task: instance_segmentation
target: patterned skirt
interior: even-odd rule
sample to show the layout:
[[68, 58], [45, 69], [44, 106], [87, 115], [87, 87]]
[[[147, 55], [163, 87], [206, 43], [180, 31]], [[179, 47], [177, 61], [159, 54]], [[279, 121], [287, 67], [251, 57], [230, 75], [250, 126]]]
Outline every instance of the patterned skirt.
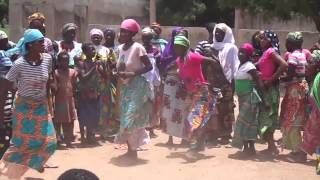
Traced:
[[123, 144], [129, 142], [132, 149], [135, 149], [142, 145], [146, 144], [149, 140], [149, 136], [145, 130], [149, 123], [149, 118], [151, 110], [151, 99], [152, 95], [149, 83], [145, 79], [145, 78], [141, 76], [137, 76], [130, 81], [126, 84], [121, 85], [120, 94], [121, 94], [120, 101], [120, 131], [116, 137], [115, 142], [119, 144]]
[[316, 148], [320, 148], [320, 109], [317, 105], [315, 99], [312, 97], [313, 95], [310, 96], [309, 100], [311, 107], [311, 113], [307, 121], [303, 135], [303, 142], [300, 147], [303, 151], [311, 155], [314, 153], [315, 153]]
[[187, 121], [186, 121], [189, 111], [186, 101], [187, 95], [184, 89], [182, 89], [180, 82], [182, 81], [179, 79], [178, 74], [168, 74], [164, 83], [163, 97], [162, 104], [161, 117], [160, 115], [161, 123], [161, 127], [164, 133], [169, 134], [167, 135], [174, 136], [180, 138], [187, 138]]
[[257, 139], [258, 133], [258, 118], [257, 120], [258, 110], [259, 104], [261, 101], [260, 97], [256, 91], [257, 90], [253, 90], [253, 92], [245, 94], [238, 94], [239, 109], [239, 113], [235, 126], [234, 134], [231, 145], [237, 148], [242, 149], [245, 141], [253, 140], [253, 141]]
[[299, 82], [291, 83], [287, 85], [285, 95], [282, 102], [281, 107], [280, 119], [281, 127], [283, 135], [283, 143], [284, 147], [290, 149], [294, 151], [298, 151], [298, 145], [302, 142], [300, 129], [304, 126], [306, 119], [306, 107], [307, 103], [306, 100], [306, 96], [308, 89], [308, 85], [306, 81]]
[[259, 132], [262, 136], [263, 135], [267, 132], [274, 132], [275, 129], [279, 127], [279, 125], [278, 114], [279, 110], [280, 92], [278, 84], [274, 86], [270, 87], [265, 91], [264, 95], [264, 99], [266, 103], [271, 107], [269, 108], [264, 107], [266, 106], [260, 106], [259, 109], [258, 122], [259, 120]]
[[52, 154], [55, 152], [57, 145], [55, 132], [53, 124], [48, 114], [48, 104], [46, 100], [41, 101], [37, 101], [18, 97], [15, 102], [12, 121], [13, 135], [11, 141], [13, 145], [8, 149], [4, 155], [3, 160], [9, 162], [22, 165], [27, 166], [36, 170], [40, 170]]
[[[204, 86], [199, 87], [198, 91], [192, 94], [189, 94], [189, 98], [187, 99], [187, 103], [188, 107], [190, 107], [189, 113], [187, 117], [187, 136], [188, 138], [192, 138], [197, 137], [197, 132], [206, 125], [210, 118], [210, 112], [213, 108], [209, 106], [212, 105], [212, 98], [211, 94], [209, 94], [208, 88], [206, 85], [202, 85]], [[191, 100], [191, 102], [189, 106], [188, 101]]]

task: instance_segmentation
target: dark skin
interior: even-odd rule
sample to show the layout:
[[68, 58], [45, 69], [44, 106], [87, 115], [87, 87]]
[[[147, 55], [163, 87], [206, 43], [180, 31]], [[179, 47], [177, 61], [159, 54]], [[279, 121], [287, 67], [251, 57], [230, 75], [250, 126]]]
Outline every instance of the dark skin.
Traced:
[[9, 42], [8, 38], [3, 38], [5, 39], [1, 39], [0, 42], [0, 50], [5, 50], [5, 51], [9, 49], [10, 45], [9, 47]]
[[[120, 65], [117, 69], [116, 75], [122, 79], [133, 78], [136, 76], [138, 76], [145, 73], [149, 71], [153, 68], [147, 55], [145, 55], [140, 57], [140, 61], [144, 64], [144, 67], [136, 71], [126, 71], [125, 63], [120, 63]], [[128, 50], [134, 43], [133, 37], [137, 34], [136, 33], [129, 31], [125, 29], [120, 29], [120, 35], [119, 39], [124, 43], [123, 50]], [[131, 157], [136, 159], [137, 157], [137, 151], [132, 149], [129, 143], [127, 141], [128, 148], [128, 152], [125, 154]]]
[[154, 38], [157, 39], [159, 39], [161, 34], [161, 29], [158, 27], [154, 26], [150, 27], [154, 30], [155, 34]]
[[105, 41], [104, 45], [107, 47], [112, 47], [114, 46], [115, 36], [115, 32], [111, 31], [106, 31], [104, 34]]
[[31, 29], [37, 29], [45, 36], [46, 33], [45, 26], [44, 22], [40, 20], [34, 20], [30, 22], [29, 27]]
[[[120, 64], [121, 68], [118, 68], [118, 70], [117, 75], [121, 78], [125, 79], [128, 78], [132, 78], [139, 75], [144, 74], [149, 71], [152, 70], [152, 66], [149, 59], [147, 55], [139, 57], [142, 63], [143, 63], [145, 67], [138, 70], [134, 72], [129, 72], [124, 70], [126, 69], [123, 69], [123, 65]], [[134, 33], [124, 29], [121, 29], [120, 32], [120, 38], [123, 43], [124, 43], [123, 50], [127, 50], [134, 44], [133, 37], [136, 33]]]
[[[296, 50], [302, 50], [302, 42], [300, 43], [293, 42], [288, 39], [286, 41], [286, 48], [289, 53], [290, 51], [290, 53], [295, 51]], [[289, 64], [288, 67], [287, 76], [281, 79], [285, 81], [290, 81], [295, 77], [297, 77], [296, 70], [295, 72], [296, 66]]]
[[63, 38], [62, 44], [69, 49], [74, 49], [74, 46], [73, 41], [75, 40], [76, 36], [76, 30], [74, 29], [70, 29], [72, 30], [66, 31], [66, 32], [62, 34]]
[[[27, 44], [26, 47], [28, 51], [28, 53], [23, 57], [30, 63], [35, 63], [36, 65], [40, 65], [42, 61], [42, 53], [44, 53], [44, 40], [42, 39], [35, 41]], [[0, 78], [0, 107], [2, 107], [4, 106], [6, 97], [8, 91], [12, 91], [11, 92], [15, 91], [14, 87], [14, 83], [3, 78]], [[47, 84], [47, 87], [51, 87], [53, 84], [52, 78], [49, 78], [49, 80]], [[0, 111], [0, 117], [3, 117], [4, 111], [3, 113], [3, 108], [1, 108]], [[3, 120], [4, 119], [0, 118], [0, 126], [3, 125]], [[49, 75], [52, 77], [52, 74]]]
[[[221, 30], [223, 29], [217, 28], [216, 27], [215, 33], [214, 35], [217, 42], [223, 42], [224, 39], [226, 34], [225, 31]], [[232, 80], [231, 85], [233, 89], [233, 94], [235, 90], [235, 83], [233, 78]]]
[[91, 40], [93, 44], [97, 46], [101, 44], [103, 38], [102, 37], [102, 36], [96, 34], [92, 36], [91, 35]]
[[[264, 81], [264, 84], [266, 88], [271, 87], [275, 82], [279, 80], [280, 76], [287, 71], [288, 65], [286, 62], [278, 53], [274, 52], [273, 52], [270, 57], [270, 58], [278, 67], [277, 71], [274, 73], [271, 79], [272, 80], [268, 80]], [[271, 42], [264, 34], [260, 36], [262, 37], [261, 38], [260, 45], [263, 51], [265, 51], [269, 48], [271, 47]]]
[[[82, 79], [87, 79], [93, 75], [94, 73], [98, 71], [98, 66], [102, 63], [99, 61], [94, 62], [93, 59], [96, 54], [96, 50], [94, 46], [92, 45], [91, 45], [86, 48], [83, 49], [83, 53], [85, 54], [86, 58], [86, 60], [84, 64], [84, 62], [80, 63], [80, 68], [81, 66], [79, 73], [79, 78]], [[85, 64], [86, 63], [87, 66], [89, 66], [89, 70], [88, 71], [84, 68]]]
[[217, 28], [216, 29], [215, 34], [215, 38], [217, 42], [222, 42], [224, 40], [225, 36], [225, 31], [221, 30], [223, 29]]
[[148, 33], [143, 33], [142, 36], [142, 42], [144, 47], [146, 48], [147, 52], [152, 48], [151, 39], [152, 41], [153, 35], [154, 34]]
[[[181, 58], [184, 62], [186, 61], [184, 57], [186, 56], [188, 52], [188, 48], [184, 46], [180, 45], [174, 45], [174, 50], [177, 56]], [[204, 57], [202, 66], [210, 65], [215, 66], [220, 66], [220, 65], [217, 59], [207, 58], [209, 57]]]
[[[256, 88], [259, 93], [260, 97], [261, 96], [264, 106], [268, 106], [264, 100], [263, 95], [264, 87], [263, 83], [260, 79], [258, 73], [256, 69], [253, 69], [248, 72], [251, 76], [254, 82], [255, 82]], [[254, 141], [249, 141], [251, 140], [244, 142], [244, 153], [247, 155], [252, 155], [256, 154], [255, 146], [254, 145]], [[240, 62], [240, 66], [244, 64], [249, 61], [252, 57], [249, 56], [245, 49], [241, 49], [240, 47], [238, 54], [238, 55]]]
[[[287, 71], [288, 65], [285, 61], [278, 53], [274, 52], [273, 52], [270, 57], [270, 58], [278, 67], [276, 72], [275, 72], [270, 80], [266, 80], [263, 82], [266, 89], [273, 86], [279, 79], [281, 75]], [[271, 130], [267, 130], [265, 133], [263, 138], [268, 142], [268, 147], [267, 152], [276, 153], [276, 154], [279, 152], [274, 142], [273, 132]], [[270, 39], [268, 39], [263, 33], [261, 36], [260, 46], [263, 51], [265, 51], [269, 48], [272, 47]]]

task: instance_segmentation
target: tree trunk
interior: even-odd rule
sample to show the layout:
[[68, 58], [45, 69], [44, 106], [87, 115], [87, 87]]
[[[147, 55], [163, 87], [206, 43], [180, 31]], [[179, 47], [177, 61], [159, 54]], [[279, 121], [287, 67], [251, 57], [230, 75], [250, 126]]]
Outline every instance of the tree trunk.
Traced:
[[320, 31], [320, 16], [312, 16], [312, 18], [315, 24], [318, 31], [319, 33]]

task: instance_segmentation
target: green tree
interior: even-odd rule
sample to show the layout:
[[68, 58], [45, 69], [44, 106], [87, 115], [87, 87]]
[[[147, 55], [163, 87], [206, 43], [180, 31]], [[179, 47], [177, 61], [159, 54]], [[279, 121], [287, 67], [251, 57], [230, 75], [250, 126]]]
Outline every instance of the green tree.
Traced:
[[4, 25], [3, 20], [6, 19], [8, 20], [9, 4], [9, 0], [0, 0], [0, 24], [3, 29], [4, 27]]
[[302, 16], [310, 17], [314, 22], [316, 26], [318, 31], [320, 32], [320, 0], [217, 0], [220, 7], [223, 8], [236, 8], [245, 9], [249, 11], [253, 15], [258, 14], [263, 14], [267, 18], [278, 17], [284, 20], [288, 20], [295, 14], [304, 15]]
[[234, 23], [234, 8], [226, 8], [222, 9], [218, 7], [217, 0], [158, 0], [157, 7], [157, 17], [159, 22], [164, 25], [168, 25], [191, 26], [202, 26], [208, 22], [226, 22], [232, 27]]

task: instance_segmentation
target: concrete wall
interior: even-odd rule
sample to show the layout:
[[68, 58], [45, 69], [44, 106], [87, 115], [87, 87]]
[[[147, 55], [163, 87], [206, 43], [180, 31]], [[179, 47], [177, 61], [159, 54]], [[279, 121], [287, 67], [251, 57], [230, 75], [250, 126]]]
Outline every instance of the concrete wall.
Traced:
[[[246, 42], [250, 42], [252, 35], [258, 30], [248, 29], [241, 29], [237, 31], [237, 42], [236, 40], [237, 45], [241, 45], [241, 44]], [[319, 39], [319, 36], [320, 34], [315, 32], [302, 32], [303, 34], [304, 40], [303, 47], [307, 49], [310, 49], [315, 42]], [[282, 54], [286, 51], [285, 47], [285, 43], [286, 37], [289, 31], [275, 31], [279, 37], [280, 43], [280, 49]]]
[[313, 21], [309, 18], [297, 15], [293, 16], [291, 20], [285, 21], [281, 20], [277, 18], [267, 19], [261, 15], [257, 15], [253, 16], [249, 15], [250, 14], [245, 11], [236, 9], [235, 14], [235, 28], [238, 29], [270, 29], [282, 31], [304, 31], [317, 32], [316, 26], [315, 25]]
[[74, 22], [80, 27], [78, 39], [84, 41], [88, 30], [88, 24], [120, 24], [121, 21], [126, 18], [135, 18], [141, 23], [145, 24], [149, 23], [149, 17], [145, 9], [148, 2], [147, 0], [95, 0], [10, 0], [9, 2], [10, 32], [12, 41], [17, 41], [21, 36], [24, 30], [27, 26], [27, 17], [31, 14], [38, 11], [41, 12], [46, 16], [47, 36], [54, 39], [60, 39], [61, 33], [61, 28], [65, 23]]

